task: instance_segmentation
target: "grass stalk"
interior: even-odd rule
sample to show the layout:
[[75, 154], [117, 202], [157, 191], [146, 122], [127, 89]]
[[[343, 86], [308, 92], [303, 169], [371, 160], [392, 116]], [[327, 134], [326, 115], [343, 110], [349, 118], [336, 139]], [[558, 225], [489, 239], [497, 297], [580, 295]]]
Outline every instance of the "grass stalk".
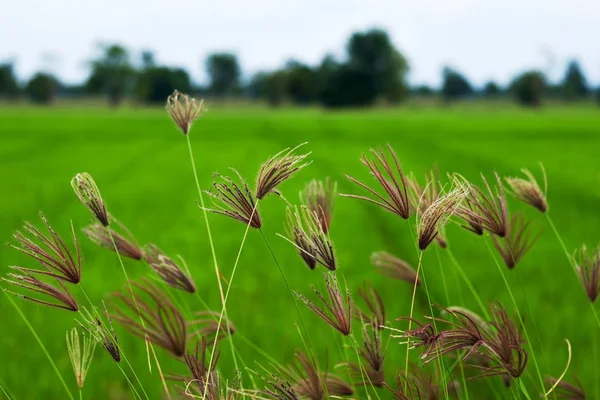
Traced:
[[125, 378], [129, 386], [133, 393], [136, 398], [141, 399], [141, 398], [135, 387], [119, 363], [116, 363], [116, 364], [121, 372]]
[[[420, 271], [421, 269], [423, 252], [420, 250], [418, 264], [416, 274], [415, 281], [413, 285], [413, 290], [410, 309], [409, 318], [408, 331], [412, 330], [412, 320], [413, 316], [415, 299], [416, 295], [416, 290], [419, 278]], [[405, 364], [405, 376], [408, 378], [409, 359], [410, 349], [410, 337], [407, 337], [407, 346]], [[406, 392], [408, 384], [408, 380], [407, 378], [404, 383], [404, 391]]]

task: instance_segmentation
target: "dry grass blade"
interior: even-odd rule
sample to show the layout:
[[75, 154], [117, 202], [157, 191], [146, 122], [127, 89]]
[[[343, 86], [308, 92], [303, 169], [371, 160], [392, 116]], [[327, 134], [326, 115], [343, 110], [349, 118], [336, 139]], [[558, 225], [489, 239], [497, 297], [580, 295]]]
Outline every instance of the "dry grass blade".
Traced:
[[358, 294], [363, 300], [367, 307], [368, 311], [367, 314], [356, 307], [355, 312], [356, 318], [363, 323], [368, 323], [373, 324], [379, 329], [383, 329], [386, 323], [386, 315], [385, 306], [379, 293], [367, 282], [365, 282], [362, 288], [358, 290]]
[[331, 225], [331, 221], [335, 200], [337, 193], [337, 183], [332, 182], [329, 177], [324, 181], [312, 180], [305, 187], [303, 195], [303, 201], [308, 208], [310, 210], [318, 216], [320, 225], [324, 233], [328, 233]]
[[239, 184], [229, 177], [220, 175], [217, 172], [214, 176], [213, 187], [213, 191], [203, 190], [211, 199], [215, 208], [211, 209], [207, 208], [206, 211], [224, 215], [242, 222], [245, 224], [257, 229], [261, 227], [261, 220], [258, 213], [256, 202], [245, 181], [238, 172], [238, 171], [232, 168], [232, 171], [238, 176]]
[[8, 278], [2, 278], [2, 280], [14, 286], [20, 287], [32, 292], [48, 296], [57, 302], [44, 300], [25, 295], [5, 289], [7, 293], [9, 293], [21, 298], [44, 305], [67, 310], [75, 312], [78, 311], [78, 306], [74, 298], [63, 283], [57, 279], [56, 281], [60, 288], [58, 288], [40, 280], [20, 267], [16, 266], [8, 267], [23, 273], [23, 275], [12, 273], [7, 274]]
[[515, 177], [506, 177], [506, 181], [511, 188], [515, 197], [519, 200], [532, 206], [542, 213], [547, 211], [548, 207], [546, 199], [547, 187], [547, 181], [545, 172], [542, 165], [542, 171], [544, 179], [544, 191], [542, 191], [532, 173], [526, 169], [521, 170], [527, 179]]
[[576, 270], [586, 294], [590, 302], [594, 303], [598, 297], [600, 290], [600, 247], [593, 252], [591, 254], [584, 244], [580, 249], [576, 251], [572, 257], [573, 262], [576, 267]]
[[378, 252], [374, 252], [371, 256], [371, 262], [380, 274], [395, 279], [407, 282], [411, 285], [415, 285], [415, 280], [419, 286], [421, 283], [420, 279], [417, 278], [415, 269], [405, 261], [400, 259], [389, 253], [382, 251]]
[[291, 243], [298, 249], [299, 253], [309, 268], [314, 269], [317, 262], [332, 271], [336, 269], [336, 263], [335, 256], [331, 242], [328, 235], [321, 229], [318, 216], [305, 206], [299, 207], [287, 208], [287, 225], [286, 227], [289, 238], [279, 235]]
[[447, 221], [455, 212], [469, 192], [466, 187], [459, 185], [434, 201], [422, 214], [418, 224], [418, 246], [421, 251], [425, 250], [429, 245], [438, 235], [440, 229], [444, 226]]
[[104, 302], [102, 302], [105, 314], [109, 324], [105, 324], [98, 313], [94, 310], [94, 315], [84, 307], [82, 312], [80, 314], [82, 321], [77, 321], [82, 328], [94, 338], [96, 342], [100, 344], [109, 354], [115, 362], [120, 362], [121, 359], [120, 350], [117, 337], [113, 327], [111, 319]]
[[229, 335], [233, 335], [235, 332], [235, 327], [232, 322], [223, 317], [223, 320], [219, 326], [220, 313], [215, 311], [201, 311], [195, 313], [195, 316], [200, 318], [188, 322], [188, 327], [195, 329], [189, 333], [188, 338], [198, 335], [205, 337], [212, 337], [217, 334], [217, 342]]
[[200, 114], [206, 110], [204, 106], [203, 100], [201, 100], [197, 103], [195, 99], [185, 94], [183, 94], [175, 90], [168, 98], [166, 104], [166, 108], [169, 114], [175, 123], [184, 135], [188, 134], [194, 121], [198, 118]]
[[370, 160], [364, 153], [360, 161], [370, 170], [371, 174], [384, 190], [386, 195], [382, 195], [372, 188], [350, 176], [346, 175], [347, 178], [361, 187], [371, 193], [372, 197], [349, 194], [341, 194], [341, 196], [355, 198], [373, 203], [399, 216], [404, 219], [408, 219], [410, 215], [410, 204], [406, 180], [397, 157], [391, 145], [387, 144], [387, 148], [393, 159], [393, 165], [386, 157], [382, 148], [377, 150], [371, 149], [370, 151], [374, 158]]
[[312, 162], [303, 162], [311, 153], [298, 155], [292, 153], [307, 143], [305, 142], [291, 149], [287, 148], [281, 151], [267, 160], [261, 167], [258, 175], [256, 187], [256, 197], [260, 200], [270, 193], [280, 194], [275, 188], [301, 169], [309, 165]]
[[[147, 279], [143, 278], [141, 282], [130, 282], [133, 286], [148, 297], [148, 302], [132, 292], [130, 297], [122, 292], [113, 294], [114, 302], [114, 310], [113, 319], [121, 324], [134, 335], [146, 339], [168, 351], [176, 357], [180, 357], [185, 354], [187, 335], [186, 322], [182, 315], [169, 298]], [[120, 300], [126, 309], [119, 307], [116, 300]], [[129, 308], [129, 312], [124, 311]]]
[[109, 217], [103, 200], [99, 190], [94, 180], [89, 174], [84, 172], [76, 175], [71, 181], [72, 188], [82, 204], [87, 207], [102, 225], [106, 227], [109, 225]]
[[484, 184], [484, 191], [472, 183], [465, 182], [469, 189], [469, 193], [462, 205], [457, 208], [456, 214], [467, 222], [465, 228], [481, 236], [485, 230], [500, 237], [505, 237], [508, 230], [507, 203], [504, 188], [500, 176], [495, 172], [496, 181], [496, 185], [493, 189], [483, 175], [481, 177]]
[[91, 336], [83, 336], [83, 340], [80, 341], [79, 333], [75, 327], [69, 332], [67, 332], [66, 337], [67, 349], [79, 389], [83, 388], [86, 376], [91, 364], [95, 350], [96, 343]]
[[308, 306], [310, 310], [339, 332], [346, 336], [350, 334], [351, 328], [352, 306], [349, 289], [346, 289], [345, 295], [340, 289], [335, 274], [324, 274], [325, 284], [326, 284], [329, 301], [317, 290], [313, 287], [314, 291], [323, 304], [325, 308], [321, 308], [301, 294], [296, 292], [297, 297]]
[[[84, 232], [89, 239], [94, 243], [99, 246], [114, 252], [116, 248], [120, 255], [136, 260], [140, 260], [144, 257], [138, 244], [125, 228], [113, 218], [111, 216], [111, 221], [117, 223], [128, 234], [129, 238], [127, 238], [119, 233], [113, 231], [109, 233], [108, 229], [99, 223], [94, 223], [83, 229]], [[114, 240], [114, 245], [111, 237], [111, 233]]]
[[44, 270], [32, 269], [20, 267], [18, 269], [22, 272], [48, 276], [75, 284], [79, 283], [81, 279], [81, 255], [77, 239], [72, 224], [71, 225], [75, 250], [75, 257], [71, 252], [64, 241], [53, 229], [40, 211], [40, 216], [47, 228], [49, 235], [45, 235], [29, 222], [26, 222], [23, 228], [23, 232], [17, 231], [13, 236], [18, 243], [18, 246], [10, 243], [8, 245], [39, 262], [44, 268]]
[[510, 269], [514, 268], [535, 243], [541, 234], [541, 229], [534, 233], [531, 231], [536, 229], [531, 225], [531, 221], [526, 219], [523, 214], [516, 212], [511, 218], [506, 237], [502, 241], [496, 237], [492, 236], [495, 245], [506, 265]]
[[145, 259], [152, 268], [167, 285], [191, 293], [195, 292], [196, 288], [193, 282], [176, 263], [154, 244], [149, 244], [145, 246], [143, 251]]
[[568, 383], [563, 380], [559, 381], [557, 378], [551, 377], [547, 377], [546, 380], [547, 383], [552, 386], [556, 385], [554, 392], [557, 399], [566, 400], [585, 400], [587, 397], [584, 389], [581, 383], [574, 377], [575, 384]]

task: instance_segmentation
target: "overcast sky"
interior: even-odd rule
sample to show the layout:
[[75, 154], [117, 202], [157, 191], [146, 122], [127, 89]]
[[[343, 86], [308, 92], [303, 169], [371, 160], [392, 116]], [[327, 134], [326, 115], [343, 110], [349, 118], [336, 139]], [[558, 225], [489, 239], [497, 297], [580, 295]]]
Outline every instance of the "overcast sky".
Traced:
[[85, 78], [88, 72], [84, 61], [94, 55], [94, 43], [116, 41], [136, 52], [146, 48], [155, 51], [158, 62], [185, 67], [199, 83], [205, 79], [203, 59], [210, 51], [223, 50], [236, 52], [246, 77], [259, 70], [277, 68], [292, 56], [314, 65], [328, 52], [343, 56], [346, 40], [352, 31], [377, 26], [387, 30], [397, 48], [408, 58], [411, 67], [410, 82], [439, 85], [441, 66], [449, 65], [463, 71], [476, 85], [492, 79], [504, 84], [516, 73], [528, 68], [542, 69], [555, 79], [563, 74], [566, 60], [574, 57], [579, 60], [589, 81], [600, 85], [600, 0], [255, 0], [20, 0], [16, 1], [4, 0], [0, 12], [0, 60], [15, 59], [19, 78], [25, 78], [40, 68], [52, 71], [65, 81], [76, 82]]

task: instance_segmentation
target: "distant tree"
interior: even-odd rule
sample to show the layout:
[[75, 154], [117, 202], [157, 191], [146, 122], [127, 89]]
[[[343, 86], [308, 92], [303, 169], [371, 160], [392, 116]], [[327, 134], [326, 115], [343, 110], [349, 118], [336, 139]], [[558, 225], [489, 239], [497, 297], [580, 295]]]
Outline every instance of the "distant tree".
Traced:
[[315, 74], [316, 72], [316, 89], [317, 91], [316, 96], [318, 101], [322, 104], [326, 102], [324, 98], [328, 95], [329, 85], [330, 80], [340, 67], [340, 65], [332, 54], [326, 54], [320, 64], [316, 69]]
[[320, 98], [322, 104], [328, 108], [361, 107], [372, 105], [375, 98], [372, 91], [372, 77], [368, 72], [354, 68], [346, 64], [342, 64], [333, 72], [322, 90]]
[[169, 95], [175, 90], [179, 90], [181, 92], [188, 93], [192, 91], [192, 87], [190, 78], [188, 74], [184, 69], [178, 68], [171, 68], [163, 66], [157, 66], [144, 69], [138, 74], [138, 78], [135, 85], [135, 93], [137, 98], [141, 101], [148, 103], [164, 103]]
[[230, 95], [238, 89], [241, 70], [237, 58], [234, 54], [224, 53], [216, 53], [208, 56], [206, 63], [206, 69], [210, 80], [209, 89], [211, 93], [217, 96], [225, 96]]
[[264, 88], [265, 92], [265, 96], [269, 104], [274, 107], [280, 106], [284, 102], [286, 94], [286, 84], [287, 79], [285, 71], [279, 70], [267, 75]]
[[492, 81], [488, 81], [484, 86], [482, 92], [485, 97], [496, 97], [500, 95], [501, 94], [501, 90], [499, 86], [494, 82]]
[[252, 76], [246, 88], [246, 94], [249, 98], [254, 99], [261, 99], [266, 97], [266, 86], [269, 73], [265, 72], [258, 72]]
[[563, 96], [565, 99], [570, 101], [585, 98], [589, 92], [586, 82], [586, 80], [577, 61], [574, 60], [569, 63], [562, 84], [562, 88]]
[[347, 45], [348, 57], [348, 68], [344, 68], [339, 77], [346, 77], [352, 75], [359, 77], [364, 81], [357, 81], [357, 87], [350, 91], [357, 93], [363, 91], [357, 98], [361, 98], [361, 106], [365, 103], [372, 103], [379, 95], [389, 101], [395, 103], [403, 99], [407, 92], [406, 76], [408, 71], [408, 64], [405, 58], [394, 47], [385, 31], [378, 29], [372, 29], [365, 32], [356, 32], [350, 38]]
[[285, 66], [286, 82], [286, 91], [289, 98], [296, 104], [306, 104], [315, 101], [317, 95], [318, 85], [316, 72], [306, 65], [300, 62], [293, 60], [289, 60]]
[[412, 93], [416, 94], [415, 95], [424, 97], [431, 96], [435, 94], [435, 92], [430, 86], [426, 85], [418, 85], [412, 89]]
[[510, 87], [510, 89], [517, 101], [524, 106], [536, 107], [541, 105], [543, 95], [546, 87], [545, 78], [542, 72], [533, 70], [525, 72], [515, 78]]
[[598, 88], [597, 88], [595, 92], [596, 102], [597, 102], [599, 106], [600, 104], [600, 87]]
[[141, 64], [143, 69], [148, 69], [152, 68], [156, 66], [155, 56], [153, 52], [149, 50], [143, 50], [141, 54]]
[[128, 90], [132, 86], [135, 75], [135, 71], [130, 62], [128, 51], [123, 47], [116, 44], [106, 46], [102, 45], [100, 48], [102, 54], [96, 59], [91, 62], [91, 74], [86, 83], [87, 90], [91, 93], [98, 94], [107, 94], [111, 105], [116, 106], [121, 103]]
[[18, 95], [19, 89], [18, 84], [16, 78], [14, 74], [13, 63], [5, 63], [0, 65], [0, 97], [14, 98]]
[[451, 101], [466, 97], [473, 93], [473, 88], [466, 78], [458, 72], [448, 67], [444, 67], [442, 72], [443, 78], [442, 90], [441, 91], [443, 98], [447, 101]]
[[59, 82], [55, 77], [47, 73], [37, 72], [30, 80], [27, 84], [25, 90], [30, 100], [35, 103], [42, 104], [50, 104], [54, 98], [59, 87]]

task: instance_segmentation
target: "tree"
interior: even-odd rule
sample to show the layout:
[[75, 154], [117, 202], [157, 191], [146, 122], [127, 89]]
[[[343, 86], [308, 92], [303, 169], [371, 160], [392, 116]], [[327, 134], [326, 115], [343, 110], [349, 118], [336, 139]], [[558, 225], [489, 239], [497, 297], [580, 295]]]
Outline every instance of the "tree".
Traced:
[[356, 83], [359, 87], [349, 91], [358, 93], [360, 86], [360, 91], [365, 91], [360, 97], [363, 104], [369, 97], [368, 103], [372, 103], [378, 96], [382, 96], [390, 102], [395, 103], [403, 99], [407, 92], [406, 77], [408, 70], [408, 64], [406, 60], [394, 47], [385, 31], [378, 29], [372, 29], [365, 32], [358, 32], [353, 34], [348, 41], [347, 49], [349, 58], [348, 68], [344, 68], [342, 75], [347, 77], [351, 74], [364, 80]]
[[286, 92], [290, 99], [296, 104], [306, 104], [312, 102], [316, 99], [317, 91], [317, 80], [315, 71], [306, 65], [294, 60], [291, 60], [287, 62], [285, 69], [286, 79]]
[[464, 76], [455, 70], [445, 66], [442, 72], [443, 78], [442, 90], [441, 90], [444, 100], [451, 101], [466, 97], [473, 93], [473, 88]]
[[562, 84], [562, 93], [564, 98], [570, 101], [585, 98], [588, 94], [589, 91], [586, 82], [586, 80], [577, 61], [572, 60], [568, 65]]
[[536, 107], [541, 105], [542, 97], [544, 93], [546, 84], [544, 74], [538, 71], [533, 70], [522, 73], [511, 84], [510, 89], [517, 101], [524, 106]]
[[145, 69], [138, 74], [138, 78], [135, 85], [135, 89], [136, 97], [140, 100], [147, 103], [164, 103], [169, 95], [175, 90], [178, 90], [185, 93], [189, 93], [192, 89], [191, 81], [189, 75], [184, 69], [178, 68], [171, 68], [164, 66], [158, 66]]
[[155, 56], [153, 52], [149, 50], [143, 50], [141, 54], [141, 61], [142, 69], [148, 69], [152, 68], [156, 66]]
[[435, 92], [432, 88], [427, 85], [422, 84], [424, 85], [419, 85], [415, 87], [411, 90], [414, 94], [418, 96], [427, 97], [431, 96], [435, 94]]
[[286, 93], [286, 75], [284, 71], [276, 71], [266, 76], [265, 84], [265, 96], [268, 102], [271, 106], [276, 107], [281, 105], [285, 99]]
[[239, 80], [241, 73], [240, 67], [238, 63], [237, 58], [234, 54], [224, 53], [216, 53], [208, 56], [206, 63], [206, 68], [210, 81], [209, 89], [211, 93], [217, 96], [225, 96], [230, 95], [238, 89], [239, 85]]
[[501, 90], [499, 86], [494, 82], [490, 81], [485, 84], [482, 92], [485, 97], [489, 97], [490, 98], [499, 96], [501, 94]]
[[111, 105], [115, 106], [120, 104], [128, 90], [132, 86], [135, 75], [135, 69], [130, 65], [129, 54], [125, 48], [116, 44], [104, 46], [100, 47], [102, 54], [95, 60], [91, 61], [91, 74], [87, 81], [86, 86], [88, 92], [95, 94], [107, 94]]
[[30, 80], [27, 84], [25, 90], [28, 96], [32, 102], [40, 104], [50, 104], [54, 98], [59, 87], [58, 80], [53, 76], [47, 73], [37, 72]]
[[354, 68], [345, 63], [337, 67], [332, 73], [327, 82], [321, 91], [320, 100], [324, 106], [330, 108], [359, 107], [370, 106], [375, 99], [372, 88], [372, 75], [365, 71]]
[[19, 88], [14, 72], [12, 63], [5, 63], [0, 65], [0, 97], [15, 98], [18, 94]]

